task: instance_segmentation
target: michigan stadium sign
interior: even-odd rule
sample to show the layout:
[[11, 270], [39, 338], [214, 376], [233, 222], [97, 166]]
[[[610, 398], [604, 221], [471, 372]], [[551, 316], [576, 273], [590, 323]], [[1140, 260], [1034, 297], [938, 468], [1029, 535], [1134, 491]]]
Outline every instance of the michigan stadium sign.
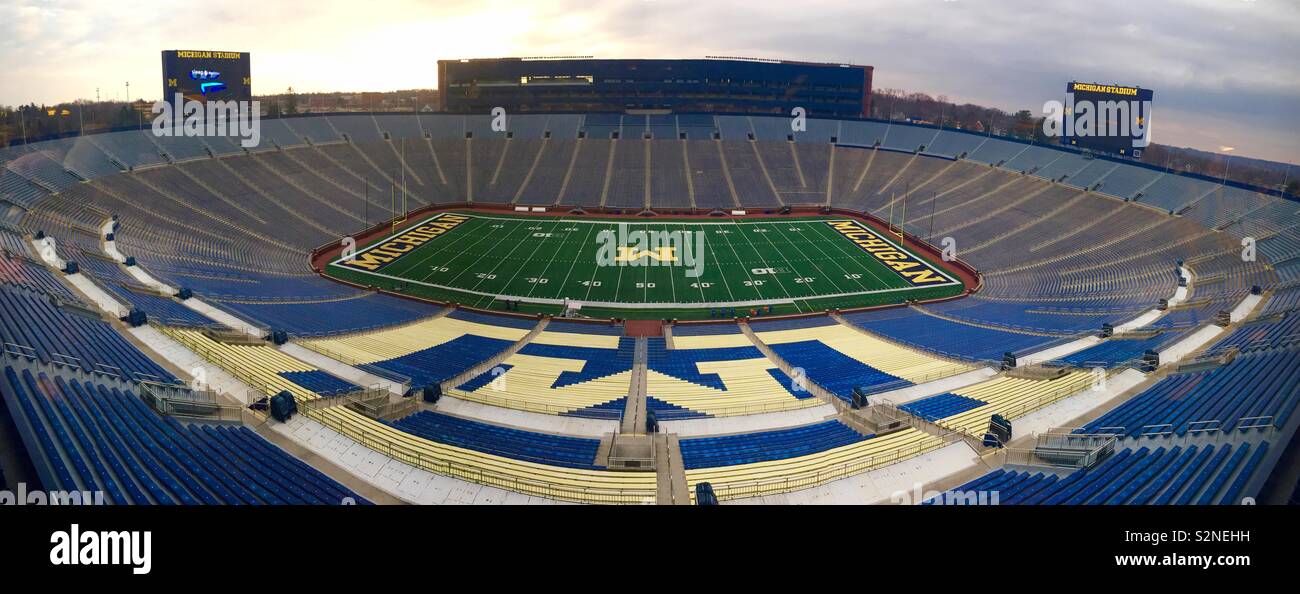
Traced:
[[1068, 82], [1065, 102], [1049, 101], [1044, 104], [1043, 130], [1046, 135], [1060, 138], [1062, 143], [1071, 146], [1136, 158], [1152, 142], [1152, 90], [1133, 86], [1076, 82]]

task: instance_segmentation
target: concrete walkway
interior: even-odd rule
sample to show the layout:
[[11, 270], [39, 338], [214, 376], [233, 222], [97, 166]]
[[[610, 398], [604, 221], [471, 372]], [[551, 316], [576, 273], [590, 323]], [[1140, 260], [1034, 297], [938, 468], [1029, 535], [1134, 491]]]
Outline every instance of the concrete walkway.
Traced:
[[835, 416], [837, 412], [834, 406], [827, 404], [819, 404], [808, 408], [779, 412], [734, 416], [698, 418], [667, 421], [660, 421], [661, 431], [668, 433], [675, 433], [685, 437], [750, 432], [784, 428], [819, 422]]
[[268, 422], [268, 428], [290, 439], [376, 488], [408, 503], [426, 505], [491, 505], [508, 504], [551, 505], [564, 503], [468, 482], [432, 473], [388, 457], [324, 426], [318, 422], [301, 415], [296, 415], [286, 423]]
[[311, 350], [292, 342], [288, 342], [276, 348], [282, 352], [294, 358], [316, 367], [330, 374], [363, 387], [379, 387], [387, 390], [392, 393], [402, 397], [405, 393], [405, 387], [401, 383], [367, 372]]
[[128, 314], [129, 308], [124, 304], [107, 293], [83, 274], [64, 275], [64, 279], [74, 286], [78, 291], [101, 310], [115, 317], [120, 318]]
[[534, 431], [589, 437], [598, 437], [619, 430], [619, 420], [592, 419], [545, 414], [494, 406], [460, 399], [445, 394], [432, 408], [437, 411], [456, 415], [499, 425], [506, 425]]
[[204, 302], [196, 296], [180, 302], [185, 306], [227, 327], [254, 337], [262, 337], [266, 334], [264, 330], [229, 313]]
[[621, 422], [619, 433], [631, 435], [644, 434], [648, 417], [647, 396], [647, 374], [648, 368], [647, 361], [648, 345], [646, 337], [637, 337], [635, 341], [632, 372], [629, 384], [629, 389]]
[[998, 371], [990, 367], [984, 367], [953, 376], [869, 396], [869, 401], [873, 404], [887, 401], [897, 405], [910, 402], [938, 394], [949, 392], [985, 381], [997, 375]]
[[912, 504], [913, 493], [954, 474], [983, 463], [981, 459], [965, 442], [956, 442], [922, 455], [880, 468], [809, 489], [760, 497], [725, 501], [723, 505], [763, 505], [820, 504], [854, 505], [891, 503]]

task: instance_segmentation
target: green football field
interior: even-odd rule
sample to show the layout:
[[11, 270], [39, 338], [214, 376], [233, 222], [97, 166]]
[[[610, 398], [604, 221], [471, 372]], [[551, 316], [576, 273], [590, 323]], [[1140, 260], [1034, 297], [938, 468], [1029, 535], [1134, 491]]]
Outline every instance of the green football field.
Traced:
[[552, 313], [575, 307], [580, 314], [596, 317], [705, 319], [718, 315], [780, 314], [897, 303], [912, 299], [930, 299], [962, 292], [961, 282], [937, 264], [901, 247], [896, 237], [879, 233], [855, 219], [825, 217], [737, 220], [641, 220], [526, 216], [465, 212], [445, 212], [431, 215], [326, 266], [327, 274], [361, 284], [474, 307]]

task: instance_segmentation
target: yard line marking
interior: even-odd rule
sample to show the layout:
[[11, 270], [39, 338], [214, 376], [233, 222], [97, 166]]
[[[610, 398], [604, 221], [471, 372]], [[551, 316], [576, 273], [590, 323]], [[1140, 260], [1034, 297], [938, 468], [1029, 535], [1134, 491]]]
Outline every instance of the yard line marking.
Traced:
[[[480, 255], [464, 270], [457, 273], [454, 277], [447, 281], [449, 285], [455, 283], [464, 273], [469, 271], [480, 261], [485, 257], [490, 250]], [[493, 233], [489, 230], [486, 234], [468, 247], [463, 251], [472, 254], [469, 250], [488, 238], [492, 237]], [[518, 225], [506, 232], [507, 235], [523, 224], [522, 220]]]
[[[774, 273], [770, 276], [774, 277], [778, 285], [785, 294], [787, 298], [791, 299], [795, 299], [784, 286], [784, 283], [782, 283], [778, 275]], [[762, 256], [754, 246], [752, 242], [746, 236], [746, 241], [747, 245], [758, 257], [762, 258]], [[769, 267], [765, 259], [759, 262], [765, 267]], [[787, 259], [786, 261], [787, 265], [793, 268]], [[745, 269], [748, 275], [748, 268]], [[763, 232], [764, 235], [767, 232]]]
[[[502, 258], [500, 258], [495, 266], [489, 271], [489, 275], [494, 274], [501, 265], [509, 261], [514, 253], [522, 246], [530, 242], [527, 235], [523, 241], [516, 242], [512, 249]], [[510, 279], [502, 288], [503, 292], [525, 267], [527, 263], [531, 260], [531, 255], [519, 265]], [[540, 242], [537, 243], [537, 250], [551, 237], [545, 235]], [[541, 232], [541, 224], [534, 225], [538, 228], [529, 227], [525, 230]], [[472, 288], [476, 290], [487, 278], [480, 279]], [[552, 221], [555, 225], [560, 223]]]
[[[863, 265], [863, 269], [882, 287], [892, 287], [892, 284], [882, 279], [873, 272], [871, 266]], [[848, 245], [843, 245], [849, 243], [846, 241], [836, 241], [835, 244], [838, 249], [843, 253], [848, 255], [856, 261], [856, 257], [861, 257], [861, 254], [850, 251], [847, 251]], [[843, 239], [842, 237], [838, 237], [837, 234], [830, 234], [823, 231], [823, 235], [833, 237], [837, 239]], [[822, 226], [829, 230], [829, 223], [834, 221], [822, 221], [823, 225]], [[867, 228], [874, 233], [875, 233], [874, 229]], [[910, 250], [903, 249], [906, 251], [910, 253]]]
[[[708, 300], [704, 293], [703, 269], [701, 266], [701, 275], [697, 277], [695, 283], [700, 293], [701, 302]], [[679, 224], [680, 229], [677, 230], [686, 231], [686, 224]], [[696, 254], [696, 258], [703, 258], [704, 254]], [[704, 249], [709, 251], [711, 253], [712, 249], [706, 245]], [[677, 298], [674, 290], [673, 300], [676, 302]], [[707, 243], [707, 239], [701, 242], [701, 246]], [[703, 231], [696, 231], [694, 232], [703, 234]], [[708, 237], [705, 235], [701, 235], [701, 237]], [[728, 291], [730, 295], [730, 290], [728, 286]]]
[[[567, 283], [580, 256], [575, 254], [568, 270], [563, 280], [559, 286], [559, 290], [561, 291], [560, 297], [563, 297], [563, 293], [566, 289]], [[596, 228], [594, 227], [590, 227], [580, 246], [587, 245], [590, 239], [591, 232]]]
[[[745, 264], [745, 263], [740, 257], [734, 246], [730, 241], [727, 233], [723, 233], [724, 239], [735, 256], [737, 260], [736, 263], [745, 273], [747, 278], [750, 282], [750, 286], [758, 297], [762, 297], [761, 293], [758, 289], [758, 285], [754, 285], [752, 277], [749, 272], [749, 268]], [[789, 298], [788, 292], [786, 297]]]
[[618, 279], [616, 283], [615, 291], [614, 293], [616, 299], [621, 292], [621, 283], [624, 270], [627, 266], [621, 263], [617, 265], [618, 271]]
[[[456, 273], [457, 274], [446, 282], [450, 285], [453, 284], [464, 274], [468, 272], [492, 250], [487, 250], [481, 254], [463, 270]], [[475, 254], [470, 250], [483, 241], [492, 237], [493, 233], [489, 231], [471, 245], [460, 252], [462, 254], [466, 253], [473, 255]], [[522, 220], [518, 225], [506, 232], [507, 235], [523, 224]], [[451, 259], [453, 261], [459, 257], [459, 254]]]
[[[795, 270], [793, 265], [783, 251], [769, 238], [767, 233], [764, 233], [764, 238], [779, 252], [786, 261], [787, 265], [791, 268], [793, 273], [797, 275], [797, 278], [801, 278], [805, 276], [803, 272]], [[825, 273], [816, 262], [816, 260], [808, 259], [813, 268], [817, 270], [817, 273], [825, 277], [826, 277]], [[832, 279], [827, 279], [835, 288], [836, 292], [843, 292], [842, 288]], [[809, 286], [809, 290], [815, 294], [809, 298], [815, 298], [817, 291], [813, 287]], [[780, 231], [779, 227], [780, 223], [773, 226], [777, 228], [778, 233], [782, 233], [783, 238], [785, 238], [784, 234]], [[807, 255], [800, 250], [801, 254], [807, 259]], [[798, 249], [797, 245], [793, 246]], [[794, 245], [792, 241], [790, 245]]]
[[[594, 287], [596, 277], [602, 267], [598, 261], [592, 268], [592, 274], [587, 284], [587, 290], [584, 296], [583, 301], [589, 300], [591, 291]], [[621, 270], [620, 272], [620, 280], [621, 278]]]
[[[677, 297], [675, 287], [675, 278], [674, 269], [673, 265], [668, 267], [667, 275], [670, 281], [671, 295], [672, 295], [671, 300], [673, 301], [677, 301]], [[684, 251], [686, 249], [684, 245], [678, 247]]]
[[[513, 248], [507, 253], [505, 257], [498, 257], [496, 262], [489, 271], [486, 272], [484, 277], [479, 279], [470, 289], [477, 290], [484, 280], [487, 280], [487, 275], [493, 275], [500, 266], [522, 245], [526, 242], [526, 238], [524, 241], [516, 241]], [[525, 236], [531, 229], [525, 226]], [[474, 262], [477, 264], [478, 260]], [[524, 223], [525, 225], [530, 223]]]
[[[838, 259], [832, 257], [823, 250], [820, 245], [821, 241], [808, 241], [828, 260], [833, 261], [848, 278], [850, 274], [839, 262]], [[804, 257], [809, 259], [822, 274], [825, 275], [825, 271], [821, 271], [820, 265], [814, 260], [808, 257], [806, 252], [792, 240], [788, 240], [797, 248]], [[842, 287], [835, 281], [831, 280], [832, 285], [834, 285], [837, 292], [843, 292]], [[861, 289], [868, 289], [862, 283], [861, 279], [850, 279], [848, 280], [855, 280]], [[778, 232], [785, 238], [785, 233], [778, 228]]]
[[[714, 250], [712, 248], [708, 248], [709, 255], [713, 256], [715, 266], [719, 272], [719, 275], [722, 280], [724, 287], [726, 287], [730, 301], [735, 301], [735, 297], [727, 279], [727, 275], [722, 272], [722, 268]], [[701, 295], [703, 299], [703, 289], [701, 286]]]
[[[532, 254], [528, 258], [521, 263], [515, 273], [502, 287], [503, 294], [523, 270], [529, 266], [532, 262]], [[533, 253], [534, 256], [541, 251], [544, 244], [550, 239], [551, 235], [546, 235], [538, 245]], [[554, 260], [554, 258], [548, 258], [545, 266], [541, 274], [536, 278], [539, 280], [544, 277], [546, 271]], [[549, 233], [554, 234], [555, 230], [559, 225], [563, 224], [563, 220], [557, 220], [552, 222], [554, 225]], [[535, 290], [539, 283], [535, 282], [526, 296], [531, 297], [533, 291]], [[562, 249], [567, 240], [567, 235], [566, 240], [561, 242], [560, 249], [557, 249], [556, 254], [562, 253]]]

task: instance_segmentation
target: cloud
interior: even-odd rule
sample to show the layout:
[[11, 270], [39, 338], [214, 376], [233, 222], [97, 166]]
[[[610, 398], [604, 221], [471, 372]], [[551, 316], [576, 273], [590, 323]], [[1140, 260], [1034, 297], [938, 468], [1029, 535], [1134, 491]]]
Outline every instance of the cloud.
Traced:
[[1292, 0], [1102, 0], [1047, 2], [1038, 0], [802, 0], [793, 4], [745, 0], [467, 1], [372, 0], [361, 5], [352, 0], [235, 0], [181, 5], [137, 0], [95, 1], [0, 0], [0, 104], [91, 97], [98, 86], [110, 98], [130, 79], [133, 95], [152, 97], [160, 93], [159, 50], [206, 47], [253, 52], [254, 87], [259, 91], [387, 90], [435, 86], [437, 59], [521, 55], [592, 55], [608, 58], [731, 55], [874, 64], [876, 86], [921, 91], [1010, 110], [1039, 109], [1045, 100], [1061, 98], [1068, 80], [1137, 84], [1154, 89], [1160, 142], [1207, 147], [1234, 145], [1242, 155], [1300, 162], [1295, 109], [1300, 103], [1300, 5]]

